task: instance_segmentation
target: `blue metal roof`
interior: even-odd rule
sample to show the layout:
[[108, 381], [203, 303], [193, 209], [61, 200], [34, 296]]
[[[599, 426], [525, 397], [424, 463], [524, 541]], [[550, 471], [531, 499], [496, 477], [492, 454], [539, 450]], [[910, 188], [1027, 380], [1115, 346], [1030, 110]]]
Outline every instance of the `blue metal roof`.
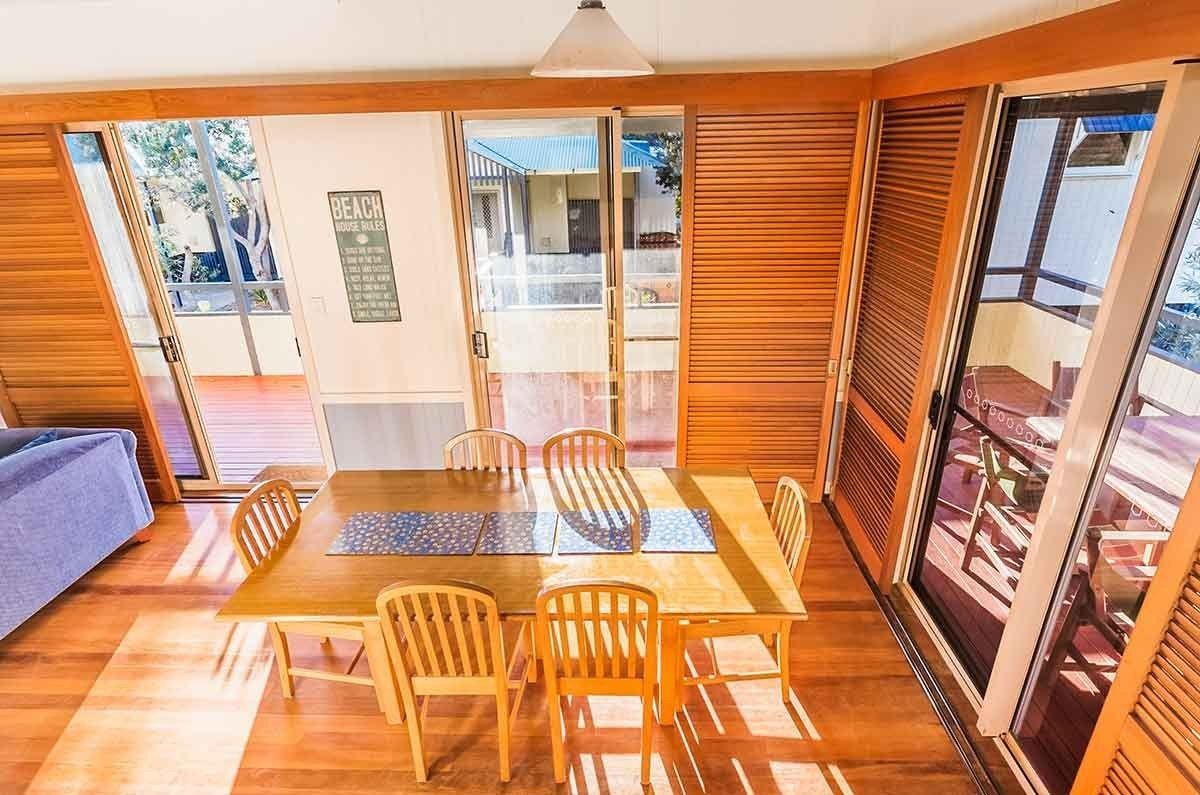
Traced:
[[1120, 133], [1125, 132], [1148, 131], [1152, 129], [1156, 114], [1148, 113], [1138, 114], [1117, 115], [1085, 117], [1082, 119], [1084, 130], [1088, 133]]
[[[546, 172], [551, 173], [596, 172], [598, 154], [596, 137], [588, 135], [550, 135], [468, 139], [467, 146], [469, 150], [519, 172], [526, 173]], [[649, 141], [625, 138], [622, 142], [622, 170], [660, 167], [665, 164], [651, 154]]]

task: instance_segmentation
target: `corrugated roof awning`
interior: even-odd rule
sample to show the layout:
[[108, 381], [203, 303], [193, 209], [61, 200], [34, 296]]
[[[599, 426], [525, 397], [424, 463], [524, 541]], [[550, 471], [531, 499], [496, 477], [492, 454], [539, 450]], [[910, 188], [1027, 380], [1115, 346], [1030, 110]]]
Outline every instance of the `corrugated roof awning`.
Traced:
[[1146, 113], [1140, 114], [1116, 115], [1084, 117], [1082, 120], [1084, 131], [1088, 133], [1118, 133], [1144, 131], [1152, 130], [1156, 114]]
[[[523, 136], [467, 139], [468, 150], [510, 168], [528, 173], [572, 173], [597, 171], [598, 150], [596, 136], [584, 135], [552, 135], [548, 136]], [[622, 140], [622, 170], [660, 167], [665, 164], [651, 153], [648, 141]]]

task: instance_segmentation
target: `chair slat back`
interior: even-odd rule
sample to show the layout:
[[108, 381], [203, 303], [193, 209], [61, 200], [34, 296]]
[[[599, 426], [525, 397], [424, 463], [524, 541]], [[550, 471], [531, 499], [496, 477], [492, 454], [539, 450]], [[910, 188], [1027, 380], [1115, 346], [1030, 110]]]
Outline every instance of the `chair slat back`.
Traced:
[[565, 430], [550, 437], [543, 445], [543, 466], [548, 469], [591, 468], [623, 468], [625, 464], [625, 444], [619, 437], [601, 429], [593, 428], [575, 428]]
[[471, 583], [456, 581], [444, 581], [435, 583], [396, 584], [381, 591], [376, 603], [387, 645], [400, 675], [407, 683], [413, 676], [446, 678], [506, 676], [503, 639], [497, 604], [491, 591]]
[[658, 601], [656, 595], [646, 588], [626, 583], [599, 581], [578, 583], [545, 589], [538, 596], [535, 609], [538, 648], [548, 676], [576, 679], [641, 679], [655, 676], [657, 647]]
[[792, 478], [783, 475], [778, 481], [771, 509], [770, 519], [782, 552], [789, 569], [792, 573], [795, 584], [799, 586], [802, 580], [811, 542], [811, 526], [809, 516], [809, 504], [805, 490]]
[[477, 470], [525, 469], [527, 465], [527, 449], [525, 444], [515, 436], [499, 429], [484, 428], [465, 431], [451, 438], [444, 446], [444, 464], [446, 469]]
[[258, 485], [245, 495], [236, 510], [231, 525], [232, 540], [243, 569], [248, 573], [257, 568], [272, 552], [286, 535], [299, 523], [301, 511], [295, 491], [289, 481], [273, 478]]

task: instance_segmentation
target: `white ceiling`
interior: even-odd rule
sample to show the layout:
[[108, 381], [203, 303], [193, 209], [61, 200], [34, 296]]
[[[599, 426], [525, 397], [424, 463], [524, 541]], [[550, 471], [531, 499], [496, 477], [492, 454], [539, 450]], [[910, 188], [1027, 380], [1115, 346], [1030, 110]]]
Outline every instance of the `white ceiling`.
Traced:
[[[0, 92], [109, 86], [182, 85], [322, 78], [349, 74], [386, 77], [526, 73], [572, 14], [574, 0], [0, 0]], [[1111, 0], [607, 0], [610, 11], [648, 59], [661, 71], [870, 67], [1103, 4]]]

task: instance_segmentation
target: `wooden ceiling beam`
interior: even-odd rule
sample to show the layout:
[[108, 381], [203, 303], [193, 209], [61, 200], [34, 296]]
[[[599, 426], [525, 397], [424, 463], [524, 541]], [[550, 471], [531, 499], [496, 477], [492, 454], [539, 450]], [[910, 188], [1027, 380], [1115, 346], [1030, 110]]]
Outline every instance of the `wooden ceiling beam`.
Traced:
[[50, 123], [304, 114], [466, 110], [490, 110], [702, 104], [725, 105], [761, 105], [784, 102], [812, 104], [845, 103], [852, 105], [870, 97], [871, 73], [870, 69], [696, 74], [663, 74], [639, 78], [569, 79], [504, 78], [142, 89], [61, 93], [0, 95], [0, 124]]
[[1200, 2], [1196, 0], [1120, 0], [1112, 3], [877, 68], [873, 78], [873, 97], [883, 99], [958, 89], [1150, 61], [1200, 55]]

